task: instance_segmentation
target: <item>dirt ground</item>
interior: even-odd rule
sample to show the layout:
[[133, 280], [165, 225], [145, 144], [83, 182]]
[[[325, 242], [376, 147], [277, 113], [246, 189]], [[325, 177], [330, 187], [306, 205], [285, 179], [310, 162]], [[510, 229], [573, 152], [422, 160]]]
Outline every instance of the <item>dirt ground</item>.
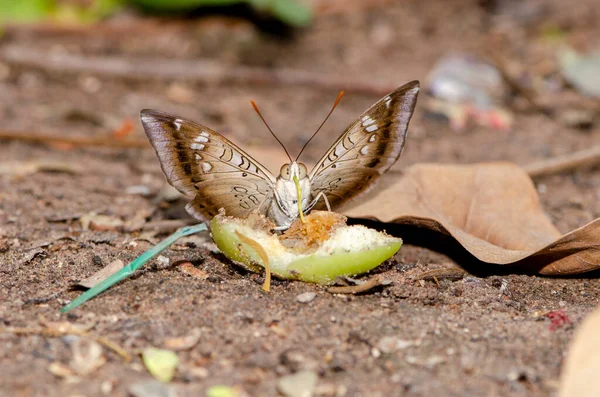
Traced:
[[[185, 199], [169, 203], [155, 197], [166, 184], [155, 155], [151, 148], [123, 149], [31, 144], [13, 140], [0, 143], [0, 165], [12, 162], [62, 162], [73, 172], [41, 172], [0, 175], [0, 327], [39, 327], [45, 320], [94, 325], [92, 332], [109, 339], [135, 355], [131, 364], [105, 348], [107, 364], [87, 375], [69, 379], [53, 375], [47, 368], [53, 363], [69, 364], [74, 337], [0, 334], [0, 396], [126, 396], [133, 384], [151, 379], [136, 352], [148, 346], [162, 347], [166, 339], [201, 331], [199, 344], [179, 353], [180, 367], [168, 390], [180, 396], [198, 396], [214, 385], [236, 386], [251, 396], [275, 396], [277, 379], [304, 369], [317, 373], [316, 396], [556, 396], [561, 366], [575, 327], [598, 303], [600, 284], [595, 277], [549, 278], [484, 269], [461, 278], [419, 282], [419, 276], [426, 271], [457, 264], [453, 255], [427, 250], [440, 236], [409, 243], [377, 271], [394, 283], [359, 296], [331, 295], [324, 288], [299, 282], [275, 281], [271, 293], [261, 291], [262, 276], [240, 270], [212, 251], [213, 247], [199, 235], [164, 252], [171, 266], [153, 264], [67, 315], [58, 310], [81, 293], [69, 287], [116, 259], [130, 262], [167, 233], [83, 230], [79, 217], [91, 212], [118, 217], [127, 222], [137, 216], [148, 222], [191, 218], [184, 212]], [[175, 60], [211, 59], [224, 64], [296, 69], [347, 80], [400, 85], [416, 78], [424, 82], [433, 65], [446, 54], [456, 51], [482, 54], [494, 37], [505, 37], [502, 55], [517, 65], [539, 65], [548, 62], [550, 51], [535, 38], [546, 27], [559, 27], [579, 43], [599, 45], [598, 2], [542, 2], [406, 1], [364, 7], [348, 2], [350, 10], [318, 14], [313, 25], [283, 37], [233, 17], [206, 17], [196, 20], [145, 23], [136, 15], [119, 16], [103, 28], [73, 31], [48, 28], [10, 28], [0, 40], [0, 51], [15, 47], [32, 54], [69, 54]], [[253, 98], [292, 153], [296, 153], [329, 109], [338, 91], [306, 85], [159, 78], [137, 79], [24, 65], [0, 57], [0, 129], [61, 136], [104, 136], [130, 119], [135, 139], [145, 139], [138, 117], [140, 109], [151, 108], [172, 112], [210, 126], [252, 152], [279, 152], [247, 102]], [[444, 122], [425, 117], [422, 95], [410, 128], [408, 142], [396, 169], [419, 162], [468, 163], [502, 159], [521, 164], [593, 146], [600, 136], [598, 124], [587, 130], [573, 129], [517, 103], [514, 128], [508, 132], [475, 127], [456, 133]], [[574, 173], [547, 177], [535, 181], [545, 209], [560, 231], [567, 232], [600, 216], [600, 177], [597, 170], [579, 170]], [[314, 162], [343, 129], [380, 96], [349, 91], [309, 151], [306, 158]], [[545, 314], [562, 310], [571, 323], [555, 326]], [[578, 101], [572, 92], [549, 99], [555, 106]], [[176, 263], [189, 260], [199, 272], [187, 275]], [[305, 292], [316, 292], [315, 300], [300, 304], [295, 297]], [[281, 158], [274, 155], [264, 163], [274, 164]], [[498, 4], [493, 12], [482, 5]]]

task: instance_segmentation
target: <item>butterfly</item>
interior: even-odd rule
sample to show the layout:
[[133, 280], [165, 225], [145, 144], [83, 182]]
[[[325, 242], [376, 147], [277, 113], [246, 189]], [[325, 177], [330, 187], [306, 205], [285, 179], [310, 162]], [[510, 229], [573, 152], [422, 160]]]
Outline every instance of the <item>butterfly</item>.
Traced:
[[[182, 193], [194, 197], [185, 209], [195, 218], [204, 221], [214, 217], [222, 207], [227, 215], [244, 218], [254, 211], [262, 213], [275, 223], [277, 230], [285, 230], [299, 217], [313, 209], [326, 209], [337, 208], [370, 188], [400, 157], [405, 143], [408, 126], [416, 104], [419, 88], [419, 81], [413, 81], [400, 87], [374, 104], [347, 128], [309, 172], [304, 164], [290, 158], [290, 162], [282, 166], [278, 176], [273, 175], [269, 170], [229, 140], [207, 127], [179, 117], [158, 111], [146, 109], [141, 111], [141, 121], [148, 137], [155, 150], [167, 180]], [[341, 99], [341, 93], [336, 103]]]

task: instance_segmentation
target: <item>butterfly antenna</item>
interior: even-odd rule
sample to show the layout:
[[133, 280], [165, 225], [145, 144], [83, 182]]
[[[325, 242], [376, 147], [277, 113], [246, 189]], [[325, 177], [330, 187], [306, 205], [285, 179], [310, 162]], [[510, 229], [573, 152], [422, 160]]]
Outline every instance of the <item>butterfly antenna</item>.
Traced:
[[284, 145], [281, 141], [274, 133], [269, 126], [266, 121], [263, 117], [258, 108], [256, 104], [253, 100], [250, 100], [251, 103], [254, 109], [261, 119], [267, 128], [284, 150], [291, 163], [293, 162], [293, 161], [289, 153]]
[[344, 94], [344, 91], [340, 91], [340, 92], [332, 108], [324, 120], [315, 132], [304, 145], [296, 158], [296, 162], [300, 157], [300, 156], [311, 141], [317, 134], [331, 115], [339, 103], [341, 99]]

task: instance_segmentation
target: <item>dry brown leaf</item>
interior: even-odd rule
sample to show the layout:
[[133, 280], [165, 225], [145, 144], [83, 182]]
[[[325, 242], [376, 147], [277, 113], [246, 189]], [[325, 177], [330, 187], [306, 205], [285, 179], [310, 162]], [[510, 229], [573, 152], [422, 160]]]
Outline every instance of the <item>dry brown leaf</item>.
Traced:
[[122, 269], [125, 265], [122, 260], [118, 259], [113, 261], [109, 264], [100, 270], [88, 277], [75, 284], [75, 285], [80, 286], [87, 288], [91, 288], [111, 275]]
[[596, 396], [600, 387], [600, 380], [597, 375], [600, 370], [600, 308], [597, 308], [592, 314], [587, 317], [579, 327], [576, 332], [563, 368], [561, 376], [561, 383], [559, 393], [559, 397], [589, 397]]
[[206, 280], [209, 276], [208, 272], [204, 271], [206, 270], [196, 268], [191, 262], [185, 262], [181, 263], [178, 267], [179, 271], [192, 277], [202, 280]]
[[386, 174], [375, 189], [368, 194], [359, 204], [348, 208], [343, 214], [356, 218], [374, 218], [380, 221], [413, 225], [450, 235], [477, 259], [491, 264], [516, 266], [521, 270], [535, 271], [547, 275], [579, 274], [600, 268], [600, 218], [562, 236], [543, 211], [535, 188], [529, 176], [519, 167], [513, 163], [500, 162], [466, 165], [417, 164], [410, 167], [401, 174], [394, 172]]

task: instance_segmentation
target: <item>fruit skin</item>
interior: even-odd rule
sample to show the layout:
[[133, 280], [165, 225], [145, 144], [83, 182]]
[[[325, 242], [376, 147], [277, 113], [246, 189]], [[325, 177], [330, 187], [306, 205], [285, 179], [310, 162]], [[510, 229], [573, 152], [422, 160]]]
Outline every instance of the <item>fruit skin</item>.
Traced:
[[336, 242], [336, 234], [315, 252], [307, 254], [298, 254], [282, 246], [276, 236], [260, 231], [256, 231], [245, 225], [239, 220], [218, 216], [212, 220], [210, 225], [212, 237], [219, 248], [226, 257], [245, 268], [254, 272], [262, 272], [263, 262], [255, 247], [241, 241], [236, 232], [250, 238], [262, 246], [268, 256], [271, 272], [279, 278], [297, 280], [320, 284], [328, 284], [334, 281], [338, 276], [351, 276], [370, 271], [394, 255], [400, 248], [403, 240], [360, 226], [345, 227], [343, 233], [355, 233], [347, 230], [351, 228], [359, 228], [356, 233], [373, 237], [377, 233], [379, 242], [366, 247], [357, 247], [358, 240], [345, 240], [352, 241], [351, 245]]

